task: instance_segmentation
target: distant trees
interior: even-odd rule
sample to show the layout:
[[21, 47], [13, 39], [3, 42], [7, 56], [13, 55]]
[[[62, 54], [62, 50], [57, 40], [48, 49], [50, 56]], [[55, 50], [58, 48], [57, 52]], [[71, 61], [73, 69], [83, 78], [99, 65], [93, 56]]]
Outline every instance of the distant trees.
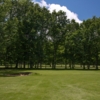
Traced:
[[53, 11], [51, 14], [45, 7], [41, 7], [37, 4], [35, 4], [30, 0], [0, 0], [0, 64], [5, 66], [5, 68], [12, 68], [10, 67], [17, 68], [42, 68], [42, 64], [49, 65], [50, 65], [52, 69], [56, 69], [56, 64], [65, 64], [65, 69], [70, 68], [70, 69], [74, 69], [75, 68], [75, 64], [79, 64], [84, 69], [90, 69], [90, 65], [93, 65], [97, 70], [100, 60], [100, 18], [94, 17], [90, 19], [88, 19], [84, 21], [80, 24], [75, 22], [75, 20], [71, 20], [67, 19], [66, 13], [62, 11], [56, 12], [57, 11]]

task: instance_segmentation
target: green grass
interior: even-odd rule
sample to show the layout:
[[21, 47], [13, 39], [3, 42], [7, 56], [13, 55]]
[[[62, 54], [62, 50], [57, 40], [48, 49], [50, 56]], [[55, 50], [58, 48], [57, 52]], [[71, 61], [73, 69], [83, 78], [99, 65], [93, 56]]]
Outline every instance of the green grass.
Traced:
[[[16, 69], [14, 72], [11, 70], [5, 70], [7, 71], [1, 70], [0, 73], [0, 100], [100, 100], [100, 71], [95, 71], [74, 70], [70, 71], [72, 70], [26, 70], [29, 72], [31, 71], [32, 73], [31, 75], [27, 76], [8, 77], [3, 77], [4, 73], [12, 73], [16, 72]], [[18, 71], [17, 69], [17, 72], [22, 71], [21, 70]]]

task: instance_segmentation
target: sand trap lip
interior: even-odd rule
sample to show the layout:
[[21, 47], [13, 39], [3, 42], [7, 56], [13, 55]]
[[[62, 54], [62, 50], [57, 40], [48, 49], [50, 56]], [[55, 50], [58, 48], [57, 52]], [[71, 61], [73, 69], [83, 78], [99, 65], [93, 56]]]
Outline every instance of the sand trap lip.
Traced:
[[8, 77], [9, 77], [22, 76], [27, 76], [31, 74], [31, 72], [20, 72], [18, 73], [13, 73], [4, 75]]

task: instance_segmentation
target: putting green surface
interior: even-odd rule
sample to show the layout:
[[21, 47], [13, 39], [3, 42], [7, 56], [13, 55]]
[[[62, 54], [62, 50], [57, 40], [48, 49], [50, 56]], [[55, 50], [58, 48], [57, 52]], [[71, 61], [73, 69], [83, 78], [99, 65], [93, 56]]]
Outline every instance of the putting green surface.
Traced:
[[90, 71], [74, 70], [70, 71], [72, 70], [26, 70], [23, 72], [32, 72], [30, 75], [26, 76], [9, 76], [11, 77], [3, 76], [3, 74], [1, 70], [0, 73], [2, 73], [0, 77], [0, 100], [100, 100], [100, 71]]

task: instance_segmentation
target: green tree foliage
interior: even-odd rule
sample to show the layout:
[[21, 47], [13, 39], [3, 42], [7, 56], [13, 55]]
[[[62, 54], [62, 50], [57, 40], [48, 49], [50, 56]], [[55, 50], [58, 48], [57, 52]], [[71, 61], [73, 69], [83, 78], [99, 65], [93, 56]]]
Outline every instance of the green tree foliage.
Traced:
[[56, 68], [56, 64], [65, 64], [65, 68], [69, 68], [67, 66], [68, 64], [70, 69], [74, 69], [75, 68], [75, 64], [80, 64], [83, 68], [84, 69], [90, 69], [90, 65], [93, 65], [97, 70], [100, 60], [100, 18], [94, 17], [90, 19], [88, 19], [84, 21], [80, 24], [76, 23], [74, 19], [72, 20], [67, 19], [66, 13], [62, 11], [56, 12], [57, 11], [53, 11], [51, 14], [48, 9], [44, 7], [41, 7], [30, 0], [0, 0], [0, 61], [1, 65], [3, 65], [7, 68], [12, 68], [10, 67], [19, 68], [42, 68], [42, 64], [48, 64], [54, 69]]

